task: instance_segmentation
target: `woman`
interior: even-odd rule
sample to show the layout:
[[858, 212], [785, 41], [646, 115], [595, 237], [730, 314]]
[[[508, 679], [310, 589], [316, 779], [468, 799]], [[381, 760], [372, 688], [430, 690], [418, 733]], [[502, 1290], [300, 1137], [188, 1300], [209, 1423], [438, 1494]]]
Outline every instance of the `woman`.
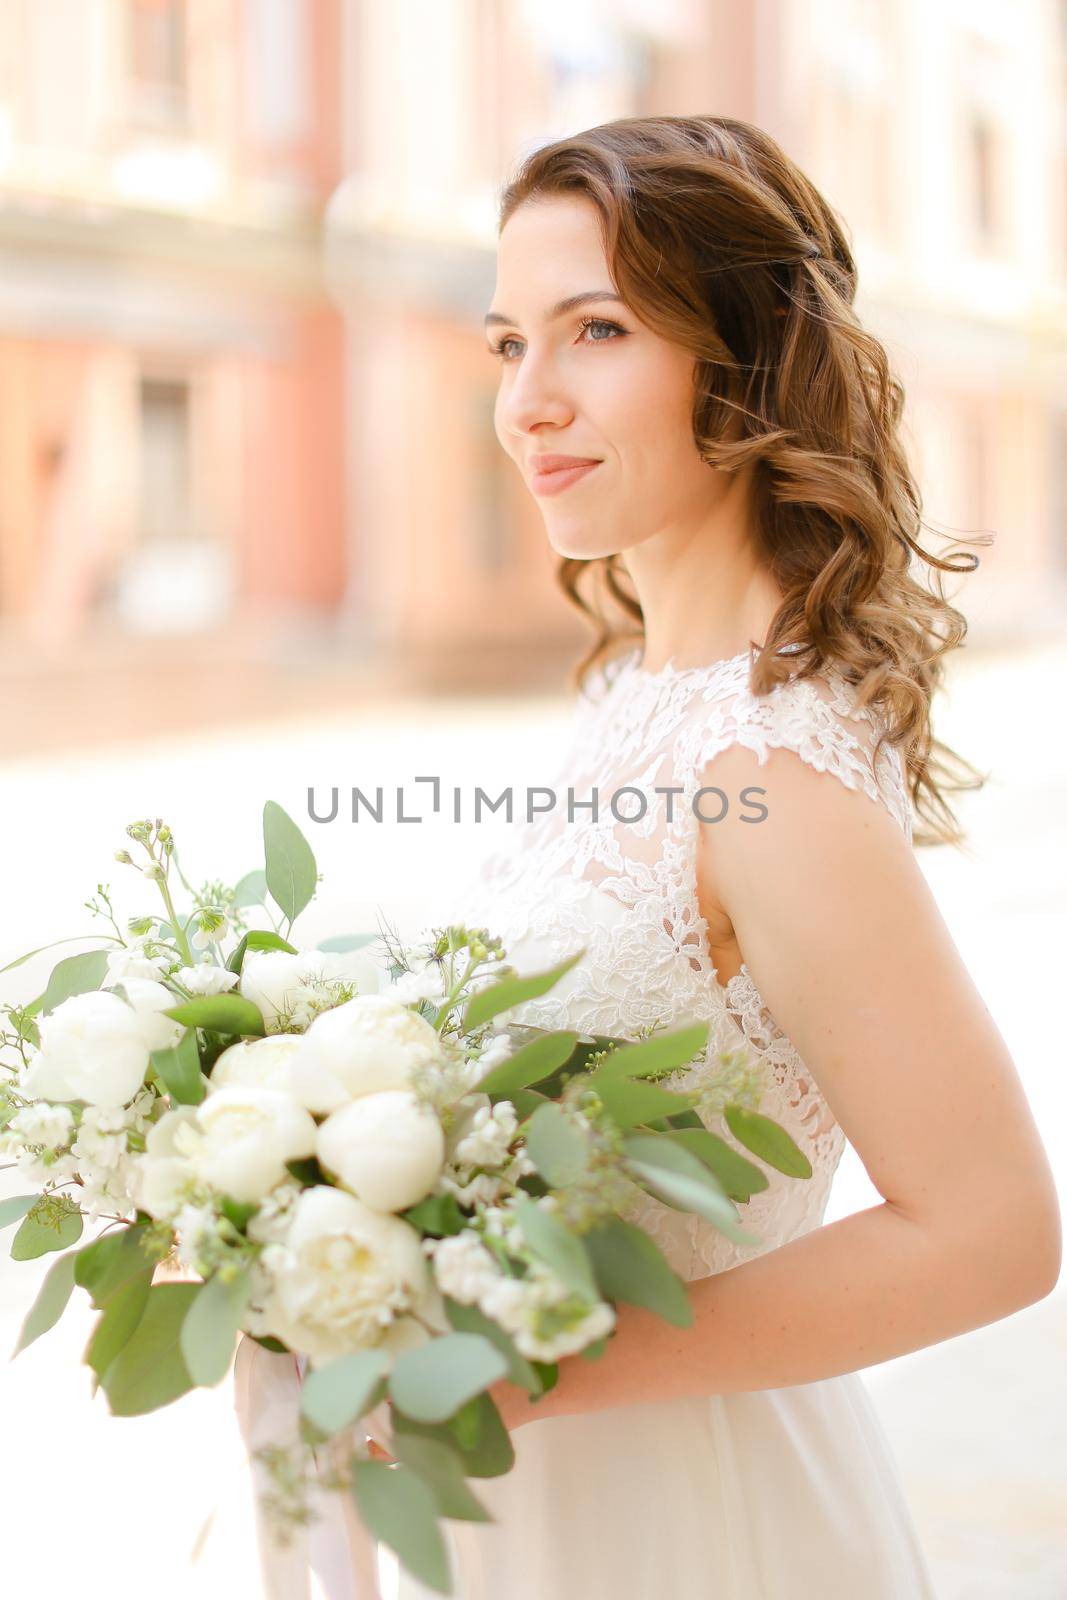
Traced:
[[[694, 1323], [685, 1331], [624, 1305], [602, 1360], [567, 1360], [556, 1388], [537, 1403], [505, 1380], [493, 1390], [516, 1447], [512, 1473], [473, 1484], [493, 1523], [448, 1522], [457, 1592], [468, 1600], [854, 1600], [917, 1600], [933, 1592], [891, 1455], [857, 1370], [998, 1320], [1050, 1293], [1060, 1270], [1059, 1216], [1049, 1166], [1006, 1047], [966, 972], [918, 867], [911, 844], [960, 840], [946, 794], [984, 781], [931, 737], [930, 700], [966, 623], [921, 570], [963, 571], [919, 549], [920, 501], [898, 436], [903, 393], [852, 308], [857, 273], [839, 223], [822, 197], [764, 132], [729, 118], [656, 117], [612, 122], [536, 150], [503, 194], [497, 285], [486, 325], [500, 366], [497, 435], [537, 500], [567, 594], [597, 625], [553, 808], [486, 865], [468, 916], [502, 935], [523, 971], [585, 947], [586, 957], [553, 992], [512, 1012], [514, 1020], [623, 1033], [707, 1018], [717, 1047], [747, 1043], [767, 1068], [763, 1110], [787, 1126], [815, 1169], [807, 1182], [776, 1173], [741, 1211], [760, 1247], [741, 1247], [650, 1198], [634, 1213], [689, 1281]], [[820, 1227], [834, 1168], [849, 1138], [883, 1198], [880, 1205]], [[621, 655], [608, 606], [631, 625]], [[402, 1573], [403, 1600], [425, 1591]]]
[[[891, 1455], [857, 1370], [1006, 1317], [1050, 1292], [1060, 1271], [1060, 1225], [1050, 1169], [1006, 1048], [962, 965], [913, 855], [914, 843], [960, 841], [947, 794], [983, 781], [931, 735], [930, 702], [966, 623], [922, 573], [963, 570], [920, 549], [920, 500], [898, 437], [903, 397], [879, 344], [855, 320], [856, 266], [828, 204], [764, 132], [734, 119], [659, 117], [616, 121], [536, 150], [503, 193], [497, 284], [486, 326], [500, 367], [497, 434], [537, 500], [568, 596], [597, 626], [556, 782], [556, 804], [485, 864], [461, 915], [501, 936], [519, 970], [535, 970], [584, 947], [584, 957], [548, 995], [508, 1013], [516, 1021], [625, 1035], [707, 1019], [714, 1052], [745, 1044], [764, 1071], [763, 1110], [789, 1130], [814, 1170], [806, 1181], [773, 1172], [740, 1213], [758, 1247], [733, 1245], [709, 1225], [645, 1197], [631, 1212], [689, 1283], [694, 1322], [684, 1331], [624, 1304], [602, 1359], [565, 1361], [558, 1384], [539, 1402], [505, 1380], [492, 1390], [516, 1449], [511, 1473], [472, 1484], [492, 1523], [445, 1523], [460, 1600], [921, 1600], [934, 1594]], [[305, 1551], [266, 1553], [267, 1588], [282, 1600], [305, 1594], [309, 1559], [334, 1600], [370, 1600], [374, 1558], [346, 1500], [348, 1526], [326, 1520]], [[293, 1361], [242, 1342], [237, 1393], [250, 1444], [271, 1443], [295, 1423]], [[881, 1205], [820, 1226], [846, 1137], [883, 1197]], [[401, 1571], [399, 1600], [431, 1594]]]

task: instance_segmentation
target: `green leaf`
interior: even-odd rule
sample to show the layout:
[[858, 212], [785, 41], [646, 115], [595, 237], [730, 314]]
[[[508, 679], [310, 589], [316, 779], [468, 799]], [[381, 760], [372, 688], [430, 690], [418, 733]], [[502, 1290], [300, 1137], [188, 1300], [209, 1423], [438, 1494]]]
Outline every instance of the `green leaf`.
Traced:
[[598, 1074], [632, 1078], [658, 1075], [684, 1067], [705, 1048], [710, 1027], [706, 1022], [685, 1026], [615, 1050], [597, 1067]]
[[5, 1228], [24, 1217], [27, 1213], [41, 1198], [38, 1193], [12, 1197], [0, 1201], [0, 1228]]
[[448, 1319], [456, 1331], [482, 1334], [504, 1355], [508, 1363], [507, 1379], [533, 1393], [541, 1393], [542, 1385], [535, 1368], [521, 1353], [508, 1333], [488, 1316], [475, 1304], [464, 1304], [444, 1295], [444, 1303]]
[[634, 1134], [623, 1139], [626, 1163], [632, 1175], [641, 1181], [657, 1197], [681, 1210], [692, 1212], [710, 1221], [733, 1242], [743, 1244], [759, 1244], [761, 1239], [744, 1232], [740, 1227], [735, 1208], [710, 1170], [695, 1156], [664, 1134]]
[[585, 954], [584, 948], [554, 967], [528, 977], [501, 978], [477, 991], [470, 997], [464, 1012], [463, 1027], [467, 1033], [483, 1024], [499, 1013], [525, 1001], [546, 994]]
[[317, 869], [314, 855], [304, 835], [280, 805], [269, 800], [264, 804], [263, 823], [266, 885], [274, 901], [286, 916], [290, 926], [316, 893]]
[[442, 1237], [462, 1232], [468, 1221], [453, 1193], [442, 1194], [431, 1194], [401, 1213], [402, 1218], [423, 1232]]
[[577, 1040], [577, 1033], [562, 1031], [545, 1033], [515, 1051], [509, 1058], [490, 1069], [476, 1084], [477, 1091], [509, 1099], [514, 1092], [541, 1081], [572, 1057]]
[[365, 934], [333, 936], [318, 943], [315, 948], [321, 951], [336, 953], [345, 953], [363, 948], [367, 945], [375, 942], [381, 936], [377, 934], [365, 933]]
[[809, 1178], [813, 1175], [810, 1162], [785, 1130], [770, 1118], [735, 1104], [725, 1106], [724, 1115], [728, 1127], [738, 1141], [765, 1162], [788, 1176], [798, 1178]]
[[696, 1103], [696, 1096], [668, 1090], [641, 1080], [599, 1071], [588, 1078], [589, 1087], [599, 1094], [606, 1109], [619, 1128], [627, 1129], [690, 1107]]
[[302, 1385], [300, 1407], [303, 1416], [325, 1435], [330, 1435], [349, 1426], [376, 1406], [384, 1393], [382, 1381], [389, 1369], [390, 1359], [387, 1352], [379, 1349], [366, 1349], [342, 1357], [309, 1372]]
[[247, 1268], [241, 1268], [229, 1279], [217, 1272], [202, 1285], [191, 1303], [181, 1327], [180, 1336], [181, 1355], [187, 1372], [197, 1386], [211, 1387], [219, 1382], [228, 1370], [241, 1322], [251, 1296], [251, 1278]]
[[58, 963], [50, 975], [39, 1009], [45, 1013], [52, 1011], [65, 1000], [75, 995], [99, 989], [106, 976], [108, 956], [108, 950], [93, 950], [65, 958]]
[[297, 953], [296, 947], [271, 930], [250, 930], [242, 938], [226, 964], [228, 970], [238, 974], [242, 972], [244, 959], [247, 951], [280, 950], [290, 953]]
[[151, 1282], [151, 1268], [119, 1286], [109, 1297], [88, 1344], [84, 1359], [100, 1380], [129, 1341], [140, 1324], [147, 1304]]
[[570, 1232], [560, 1220], [522, 1191], [516, 1191], [514, 1198], [516, 1217], [528, 1245], [568, 1288], [594, 1301], [598, 1298], [594, 1275], [582, 1240]]
[[105, 1308], [114, 1295], [129, 1282], [146, 1272], [151, 1273], [163, 1252], [157, 1250], [150, 1252], [145, 1249], [148, 1224], [136, 1223], [102, 1235], [77, 1252], [75, 1262], [75, 1283], [86, 1290], [97, 1309]]
[[444, 1422], [463, 1404], [507, 1374], [508, 1364], [502, 1353], [484, 1336], [471, 1333], [453, 1333], [433, 1338], [396, 1356], [389, 1379], [389, 1392], [395, 1406], [418, 1421]]
[[436, 1503], [431, 1492], [410, 1468], [399, 1464], [391, 1466], [383, 1462], [354, 1460], [352, 1464], [352, 1486], [361, 1519], [370, 1534], [393, 1550], [405, 1569], [423, 1584], [439, 1593], [452, 1594], [451, 1573], [447, 1551], [437, 1519]]
[[237, 907], [243, 907], [265, 903], [267, 890], [265, 875], [262, 869], [255, 869], [241, 878], [234, 889], [234, 902]]
[[229, 993], [199, 997], [164, 1010], [163, 1014], [185, 1024], [189, 1027], [208, 1029], [225, 1034], [264, 1036], [265, 1026], [260, 1010], [249, 1000], [240, 994]]
[[400, 1463], [410, 1468], [428, 1489], [433, 1497], [439, 1515], [453, 1519], [474, 1522], [486, 1522], [494, 1520], [466, 1483], [460, 1458], [455, 1451], [441, 1440], [423, 1437], [412, 1433], [400, 1433], [394, 1437], [395, 1454]]
[[735, 1202], [745, 1202], [755, 1193], [765, 1190], [768, 1186], [767, 1176], [762, 1170], [747, 1160], [717, 1135], [706, 1129], [681, 1128], [666, 1130], [669, 1137], [697, 1156], [716, 1176], [726, 1194]]
[[151, 1064], [175, 1104], [198, 1105], [203, 1099], [207, 1088], [201, 1070], [195, 1028], [188, 1027], [176, 1045], [151, 1051]]
[[29, 1210], [14, 1237], [10, 1253], [13, 1260], [23, 1261], [37, 1258], [47, 1253], [62, 1250], [77, 1242], [83, 1232], [83, 1219], [80, 1210], [64, 1196], [41, 1196]]
[[464, 1406], [443, 1425], [419, 1422], [395, 1408], [392, 1412], [392, 1429], [394, 1444], [398, 1448], [401, 1433], [441, 1439], [458, 1453], [466, 1477], [495, 1477], [508, 1472], [514, 1464], [515, 1454], [510, 1435], [490, 1394], [483, 1391]]
[[581, 1132], [556, 1103], [547, 1101], [535, 1111], [525, 1126], [527, 1152], [545, 1181], [552, 1187], [562, 1187], [577, 1180], [587, 1167], [587, 1146]]
[[167, 1283], [152, 1287], [141, 1321], [132, 1336], [103, 1375], [102, 1381], [113, 1415], [137, 1415], [152, 1411], [172, 1402], [193, 1387], [193, 1381], [185, 1366], [180, 1347], [181, 1325], [200, 1285]]
[[[47, 950], [69, 942], [82, 942], [93, 935], [76, 935], [55, 941], [25, 953], [0, 968], [0, 974], [14, 969]], [[35, 1009], [39, 1007], [40, 1001], [34, 1003]]]
[[54, 1326], [63, 1314], [74, 1288], [75, 1252], [69, 1252], [54, 1261], [45, 1276], [37, 1296], [22, 1325], [13, 1358]]
[[684, 1283], [672, 1269], [657, 1245], [644, 1230], [620, 1218], [615, 1218], [586, 1232], [583, 1239], [592, 1261], [601, 1295], [606, 1298], [644, 1307], [656, 1313], [675, 1326], [688, 1327], [693, 1323], [693, 1312]]

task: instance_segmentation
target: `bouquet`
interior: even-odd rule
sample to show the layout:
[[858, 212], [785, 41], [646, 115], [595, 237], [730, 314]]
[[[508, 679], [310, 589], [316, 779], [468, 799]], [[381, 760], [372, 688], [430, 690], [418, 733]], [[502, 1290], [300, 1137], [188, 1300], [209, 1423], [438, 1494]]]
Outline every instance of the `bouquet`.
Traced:
[[[145, 859], [116, 855], [159, 890], [161, 913], [132, 916], [121, 931], [106, 885], [86, 907], [111, 925], [96, 948], [61, 959], [36, 1000], [5, 1007], [0, 1053], [0, 1145], [33, 1191], [0, 1203], [0, 1225], [15, 1226], [12, 1258], [56, 1257], [23, 1324], [15, 1355], [55, 1325], [77, 1287], [99, 1312], [84, 1358], [115, 1416], [144, 1414], [225, 1377], [240, 1335], [302, 1359], [300, 1444], [263, 1452], [273, 1518], [284, 1530], [310, 1517], [312, 1483], [354, 1498], [361, 1521], [427, 1586], [452, 1593], [440, 1517], [489, 1520], [467, 1480], [507, 1472], [515, 1454], [489, 1389], [505, 1377], [538, 1398], [557, 1380], [560, 1360], [602, 1353], [621, 1301], [642, 1306], [683, 1327], [693, 1319], [685, 1287], [650, 1237], [625, 1216], [646, 1195], [703, 1218], [739, 1243], [760, 1243], [741, 1228], [738, 1205], [768, 1184], [763, 1170], [705, 1124], [720, 1117], [748, 1153], [797, 1178], [812, 1170], [785, 1130], [758, 1111], [761, 1063], [735, 1051], [708, 1063], [704, 1022], [631, 1040], [509, 1025], [509, 1010], [550, 990], [585, 952], [537, 974], [519, 975], [490, 931], [449, 924], [405, 946], [388, 927], [303, 948], [290, 937], [319, 880], [312, 849], [285, 810], [268, 800], [263, 813], [264, 867], [234, 884], [189, 884], [163, 820], [133, 822], [125, 832]], [[371, 1457], [366, 1420], [386, 1408], [393, 1461]], [[190, 904], [175, 909], [178, 881]]]

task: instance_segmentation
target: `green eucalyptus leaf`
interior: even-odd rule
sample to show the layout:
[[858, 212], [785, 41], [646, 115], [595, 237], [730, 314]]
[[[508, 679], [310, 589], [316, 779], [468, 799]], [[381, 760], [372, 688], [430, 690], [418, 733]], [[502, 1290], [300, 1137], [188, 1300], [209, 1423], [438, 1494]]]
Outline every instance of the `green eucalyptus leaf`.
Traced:
[[678, 1209], [692, 1212], [710, 1221], [733, 1242], [743, 1244], [759, 1244], [761, 1240], [741, 1230], [735, 1208], [712, 1173], [696, 1156], [663, 1134], [631, 1134], [623, 1140], [628, 1169], [657, 1197]]
[[389, 1392], [395, 1406], [416, 1420], [427, 1422], [443, 1422], [465, 1403], [507, 1374], [507, 1358], [484, 1336], [471, 1333], [452, 1333], [431, 1339], [396, 1356], [389, 1378]]
[[102, 1385], [107, 1395], [112, 1413], [116, 1415], [138, 1415], [158, 1409], [188, 1392], [194, 1385], [183, 1359], [180, 1344], [181, 1323], [200, 1288], [198, 1284], [166, 1283], [152, 1287], [138, 1327], [102, 1376]]
[[280, 950], [289, 953], [297, 953], [297, 948], [272, 930], [251, 930], [243, 935], [238, 945], [227, 961], [226, 966], [229, 971], [241, 974], [247, 950], [257, 951]]
[[228, 1371], [239, 1329], [251, 1295], [251, 1277], [247, 1268], [241, 1268], [231, 1277], [224, 1277], [218, 1271], [202, 1285], [190, 1305], [181, 1327], [180, 1336], [181, 1356], [189, 1376], [197, 1386], [210, 1387], [218, 1383]]
[[392, 1411], [392, 1433], [395, 1446], [399, 1447], [399, 1435], [412, 1433], [442, 1440], [458, 1453], [466, 1477], [491, 1477], [503, 1475], [514, 1465], [515, 1455], [511, 1437], [489, 1392], [483, 1391], [462, 1407], [444, 1424], [423, 1423], [409, 1417], [394, 1407]]
[[693, 1323], [693, 1312], [684, 1283], [672, 1269], [653, 1239], [642, 1229], [618, 1217], [587, 1231], [583, 1239], [591, 1260], [602, 1297], [643, 1307], [654, 1312], [675, 1326], [688, 1327]]
[[577, 1039], [577, 1033], [565, 1031], [545, 1033], [517, 1049], [510, 1057], [489, 1070], [476, 1084], [477, 1091], [499, 1097], [510, 1098], [515, 1091], [540, 1082], [566, 1062], [573, 1054]]
[[[55, 948], [64, 943], [73, 942], [83, 942], [92, 935], [76, 935], [55, 941], [27, 952], [0, 968], [0, 974], [14, 969], [47, 950]], [[39, 1007], [39, 1000], [34, 1006]], [[107, 952], [103, 952], [106, 957]], [[89, 952], [95, 954], [99, 952]]]
[[523, 1191], [517, 1191], [514, 1197], [516, 1217], [528, 1245], [551, 1269], [564, 1285], [594, 1302], [599, 1298], [592, 1268], [582, 1239], [571, 1233], [563, 1223], [547, 1209], [539, 1205]]
[[547, 1102], [535, 1111], [525, 1126], [527, 1153], [546, 1182], [553, 1187], [563, 1187], [576, 1181], [587, 1167], [587, 1146], [581, 1132], [557, 1103]]
[[589, 1087], [599, 1095], [607, 1111], [619, 1128], [627, 1129], [690, 1107], [696, 1103], [696, 1096], [668, 1090], [642, 1080], [599, 1071], [589, 1077]]
[[70, 1252], [61, 1256], [54, 1261], [45, 1276], [37, 1296], [23, 1322], [13, 1356], [17, 1355], [54, 1326], [59, 1320], [67, 1306], [74, 1287], [75, 1252]]
[[467, 1218], [461, 1209], [455, 1195], [451, 1193], [441, 1194], [431, 1194], [400, 1214], [403, 1218], [424, 1233], [442, 1237], [459, 1233], [467, 1226]]
[[265, 903], [267, 891], [265, 874], [262, 869], [255, 869], [241, 878], [234, 888], [234, 904], [240, 908]]
[[766, 1174], [717, 1135], [706, 1129], [685, 1127], [665, 1130], [672, 1140], [693, 1153], [709, 1168], [719, 1181], [725, 1193], [736, 1202], [745, 1202], [755, 1193], [764, 1191], [769, 1186]]
[[38, 1201], [42, 1197], [37, 1193], [11, 1197], [0, 1201], [0, 1229], [10, 1226], [23, 1218]]
[[96, 1374], [98, 1379], [102, 1378], [131, 1338], [141, 1322], [147, 1304], [151, 1282], [151, 1268], [130, 1279], [115, 1290], [98, 1320], [86, 1350], [84, 1360]]
[[176, 1045], [152, 1051], [150, 1057], [152, 1067], [175, 1104], [197, 1105], [202, 1101], [206, 1092], [206, 1085], [201, 1070], [195, 1027], [188, 1027]]
[[234, 993], [226, 993], [213, 996], [201, 996], [167, 1009], [162, 1014], [184, 1023], [187, 1027], [206, 1029], [229, 1035], [242, 1035], [262, 1036], [266, 1033], [263, 1018], [258, 1008], [244, 996]]
[[92, 950], [65, 958], [58, 963], [52, 972], [40, 1003], [40, 1010], [47, 1014], [68, 998], [83, 993], [98, 990], [105, 979], [109, 952], [105, 950]]
[[455, 1331], [482, 1334], [504, 1355], [508, 1363], [507, 1376], [512, 1383], [525, 1388], [532, 1393], [540, 1393], [542, 1385], [535, 1368], [521, 1353], [508, 1333], [488, 1316], [475, 1304], [464, 1304], [444, 1295], [444, 1304], [448, 1318]]
[[812, 1168], [809, 1161], [783, 1127], [764, 1115], [735, 1104], [728, 1104], [724, 1111], [725, 1120], [731, 1132], [740, 1143], [769, 1165], [791, 1177], [809, 1179], [812, 1175]]
[[163, 1252], [158, 1249], [147, 1250], [148, 1224], [134, 1223], [102, 1235], [75, 1253], [75, 1284], [87, 1290], [96, 1309], [104, 1309], [115, 1295], [130, 1282], [148, 1273], [149, 1279]]
[[337, 1359], [308, 1373], [301, 1388], [301, 1413], [325, 1436], [345, 1429], [375, 1407], [384, 1394], [382, 1381], [389, 1371], [389, 1355], [381, 1349], [365, 1349]]
[[431, 1492], [439, 1515], [453, 1519], [474, 1522], [486, 1522], [494, 1520], [488, 1511], [472, 1492], [466, 1482], [461, 1461], [456, 1451], [441, 1440], [423, 1437], [413, 1433], [398, 1433], [393, 1440], [397, 1461], [411, 1469]]
[[264, 804], [263, 823], [266, 885], [275, 903], [287, 918], [290, 926], [316, 893], [317, 869], [314, 855], [302, 832], [280, 805], [269, 800]]
[[377, 934], [366, 933], [354, 935], [339, 935], [328, 938], [318, 943], [315, 948], [321, 951], [336, 953], [345, 953], [357, 950], [375, 942], [381, 936]]
[[684, 1026], [617, 1049], [607, 1056], [597, 1069], [597, 1074], [631, 1078], [654, 1076], [682, 1068], [690, 1062], [706, 1047], [709, 1030], [708, 1023], [697, 1023]]
[[41, 1196], [26, 1214], [13, 1239], [10, 1253], [13, 1260], [23, 1261], [37, 1258], [49, 1252], [64, 1250], [77, 1242], [83, 1232], [83, 1218], [79, 1208], [64, 1196]]
[[407, 1571], [423, 1585], [442, 1594], [452, 1594], [450, 1566], [446, 1546], [438, 1523], [436, 1502], [430, 1490], [408, 1466], [357, 1460], [352, 1463], [352, 1487], [361, 1520], [370, 1534], [392, 1550]]
[[499, 1013], [548, 992], [585, 954], [584, 948], [555, 966], [543, 972], [526, 977], [514, 977], [502, 978], [476, 991], [467, 1002], [463, 1019], [464, 1031], [469, 1032], [483, 1024]]

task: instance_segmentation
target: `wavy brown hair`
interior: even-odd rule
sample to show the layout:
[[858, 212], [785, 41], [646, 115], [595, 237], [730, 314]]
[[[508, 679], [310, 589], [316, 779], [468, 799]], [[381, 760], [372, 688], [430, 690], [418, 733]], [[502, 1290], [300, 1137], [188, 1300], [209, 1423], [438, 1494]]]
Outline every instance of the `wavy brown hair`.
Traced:
[[[880, 341], [861, 327], [853, 307], [858, 274], [842, 224], [822, 195], [767, 134], [752, 124], [725, 117], [653, 116], [619, 119], [542, 146], [526, 157], [501, 193], [499, 227], [526, 201], [578, 195], [595, 205], [613, 285], [648, 328], [696, 357], [692, 433], [709, 466], [731, 473], [751, 465], [759, 552], [784, 596], [749, 676], [752, 692], [762, 695], [787, 676], [808, 677], [832, 660], [885, 722], [879, 739], [903, 747], [919, 844], [963, 842], [947, 793], [979, 788], [988, 778], [932, 736], [930, 701], [942, 682], [945, 656], [964, 642], [967, 620], [945, 597], [943, 574], [974, 571], [979, 557], [963, 552], [958, 565], [921, 548], [921, 497], [900, 436], [905, 395]], [[573, 671], [575, 687], [625, 639], [643, 638], [643, 615], [618, 555], [588, 560], [561, 558], [557, 577], [566, 597], [594, 627], [596, 637]], [[631, 628], [621, 635], [610, 618], [613, 608]], [[790, 659], [775, 654], [786, 643], [796, 647]], [[963, 543], [990, 543], [984, 533]]]

